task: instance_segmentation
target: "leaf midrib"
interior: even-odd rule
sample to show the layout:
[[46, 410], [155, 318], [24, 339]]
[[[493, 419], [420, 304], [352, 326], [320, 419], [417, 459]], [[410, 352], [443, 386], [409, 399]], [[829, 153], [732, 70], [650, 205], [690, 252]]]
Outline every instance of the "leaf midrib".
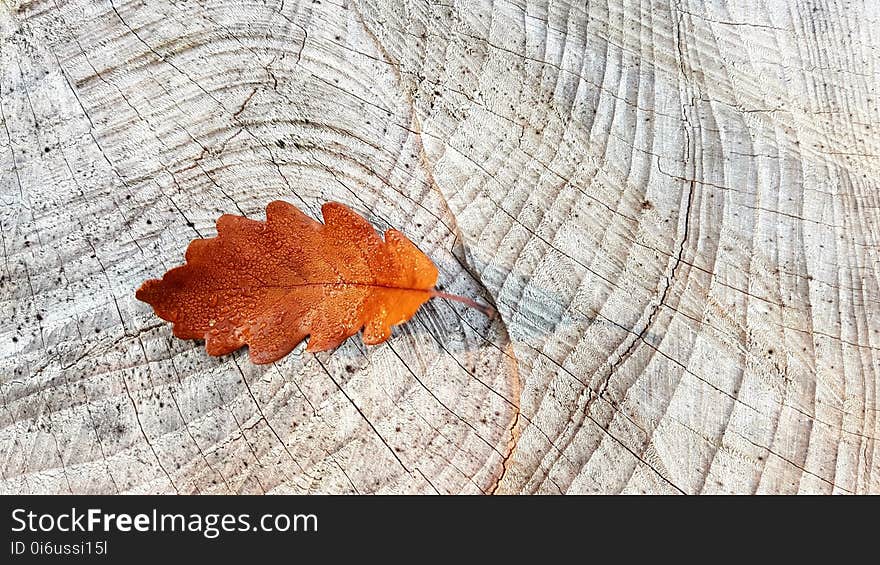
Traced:
[[305, 287], [320, 287], [325, 286], [334, 287], [346, 287], [350, 286], [359, 287], [378, 288], [398, 291], [411, 292], [422, 292], [429, 293], [435, 288], [422, 288], [404, 287], [362, 282], [317, 282], [313, 283], [300, 283], [287, 285], [271, 284], [260, 284], [248, 286], [226, 287], [213, 287], [206, 289], [198, 289], [198, 292], [209, 291], [238, 291], [246, 289], [277, 289], [292, 290]]

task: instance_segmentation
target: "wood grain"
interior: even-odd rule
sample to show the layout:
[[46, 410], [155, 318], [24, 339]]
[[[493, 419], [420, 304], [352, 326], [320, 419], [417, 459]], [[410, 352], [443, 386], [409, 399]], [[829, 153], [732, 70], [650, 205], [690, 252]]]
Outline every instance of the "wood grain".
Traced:
[[[713, 2], [327, 1], [5, 0], [0, 5], [0, 228], [3, 258], [0, 286], [0, 492], [75, 493], [373, 493], [880, 493], [877, 396], [880, 385], [880, 91], [880, 8], [873, 2]], [[354, 338], [332, 353], [295, 353], [266, 368], [249, 364], [245, 351], [215, 360], [197, 343], [179, 340], [133, 294], [142, 281], [181, 263], [188, 240], [215, 235], [214, 220], [225, 212], [261, 218], [267, 201], [287, 199], [315, 217], [324, 200], [341, 200], [381, 228], [400, 228], [438, 264], [444, 289], [496, 304], [502, 316], [492, 321], [455, 303], [434, 300], [384, 345], [367, 348]]]

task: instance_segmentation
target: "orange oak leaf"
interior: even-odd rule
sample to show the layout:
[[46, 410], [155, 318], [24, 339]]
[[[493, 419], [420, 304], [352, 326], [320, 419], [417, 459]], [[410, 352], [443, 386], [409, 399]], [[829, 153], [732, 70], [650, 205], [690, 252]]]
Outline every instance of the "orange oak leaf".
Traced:
[[259, 365], [281, 359], [309, 335], [307, 351], [320, 351], [334, 348], [363, 328], [364, 344], [377, 344], [389, 339], [392, 326], [409, 320], [423, 303], [435, 296], [461, 301], [490, 315], [491, 310], [467, 298], [447, 294], [434, 289], [439, 273], [432, 261], [398, 230], [387, 229], [384, 241], [367, 220], [341, 203], [332, 202], [322, 205], [323, 225], [287, 202], [275, 201], [267, 205], [265, 222], [234, 215], [222, 215], [217, 222], [218, 237], [192, 240], [185, 254], [186, 264], [169, 270], [161, 279], [148, 280], [136, 291], [136, 298], [151, 305], [158, 316], [173, 323], [173, 335], [186, 339], [204, 339], [208, 355], [224, 355], [248, 344], [251, 361]]

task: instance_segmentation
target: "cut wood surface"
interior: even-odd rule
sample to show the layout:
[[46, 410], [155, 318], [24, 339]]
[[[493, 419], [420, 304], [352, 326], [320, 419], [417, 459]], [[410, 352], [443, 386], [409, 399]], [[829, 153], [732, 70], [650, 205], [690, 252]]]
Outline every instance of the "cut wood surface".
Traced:
[[[0, 0], [0, 315], [0, 493], [880, 493], [880, 282], [880, 4], [872, 2], [562, 1], [212, 0]], [[266, 204], [280, 198], [317, 217], [324, 201], [342, 201], [383, 229], [399, 228], [437, 263], [443, 290], [497, 305], [495, 320], [455, 302], [434, 298], [384, 344], [367, 348], [357, 336], [330, 353], [294, 353], [266, 367], [250, 364], [245, 350], [214, 359], [199, 342], [181, 340], [134, 295], [138, 285], [181, 263], [189, 240], [216, 235], [215, 221], [224, 212], [263, 219]]]

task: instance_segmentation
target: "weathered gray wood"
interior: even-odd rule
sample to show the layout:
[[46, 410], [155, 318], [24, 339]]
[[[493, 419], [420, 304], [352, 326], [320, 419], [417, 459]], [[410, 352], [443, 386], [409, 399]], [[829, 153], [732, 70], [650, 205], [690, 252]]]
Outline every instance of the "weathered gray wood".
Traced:
[[[727, 2], [364, 2], [16, 1], [0, 3], [0, 234], [2, 238], [0, 365], [0, 492], [461, 492], [880, 493], [877, 396], [880, 383], [880, 208], [877, 188], [880, 169], [880, 9], [875, 3]], [[189, 239], [214, 234], [214, 220], [224, 212], [261, 218], [267, 202], [281, 197], [314, 214], [324, 200], [342, 200], [382, 227], [400, 227], [438, 263], [446, 289], [497, 303], [502, 319], [492, 322], [460, 305], [434, 300], [382, 346], [366, 348], [355, 338], [330, 354], [295, 353], [268, 367], [252, 366], [244, 353], [210, 359], [199, 344], [181, 341], [133, 295], [138, 284], [181, 262]]]

